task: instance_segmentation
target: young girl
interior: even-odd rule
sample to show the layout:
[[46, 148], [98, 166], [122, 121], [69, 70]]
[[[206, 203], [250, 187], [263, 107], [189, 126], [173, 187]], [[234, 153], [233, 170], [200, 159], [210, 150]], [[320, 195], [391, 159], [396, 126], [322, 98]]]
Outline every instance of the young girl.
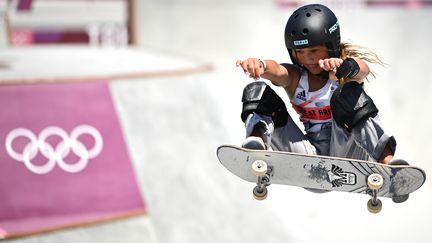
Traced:
[[254, 82], [246, 86], [243, 93], [243, 105], [242, 118], [246, 126], [247, 137], [242, 147], [257, 149], [270, 149], [300, 153], [325, 155], [389, 163], [393, 156], [396, 148], [396, 140], [383, 128], [378, 115], [378, 110], [371, 99], [363, 90], [363, 82], [371, 72], [366, 62], [383, 64], [378, 57], [368, 49], [348, 43], [341, 43], [339, 23], [334, 13], [328, 7], [318, 4], [311, 4], [299, 8], [290, 16], [285, 29], [285, 42], [293, 64], [280, 64], [275, 61], [252, 58], [237, 61], [237, 66], [241, 67], [246, 74], [255, 79], [264, 78], [270, 80], [273, 84], [284, 88], [305, 127], [305, 134], [299, 129], [287, 112], [285, 105], [279, 96], [264, 82]]

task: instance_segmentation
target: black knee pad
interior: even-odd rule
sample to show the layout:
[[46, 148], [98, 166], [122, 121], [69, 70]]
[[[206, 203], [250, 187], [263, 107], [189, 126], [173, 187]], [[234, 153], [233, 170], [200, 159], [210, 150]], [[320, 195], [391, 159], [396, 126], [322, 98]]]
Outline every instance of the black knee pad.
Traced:
[[288, 113], [285, 104], [281, 98], [277, 95], [275, 91], [270, 88], [265, 82], [254, 82], [249, 84], [244, 88], [243, 93], [242, 99], [243, 105], [241, 116], [243, 123], [247, 119], [248, 115], [254, 113], [270, 116], [274, 119], [273, 120], [275, 127], [279, 127], [283, 126], [287, 123], [288, 117]]
[[373, 101], [366, 93], [363, 88], [358, 82], [352, 81], [345, 84], [337, 88], [331, 98], [331, 106], [333, 118], [339, 125], [348, 129], [351, 129], [363, 121], [370, 117], [374, 117], [378, 114], [378, 110]]

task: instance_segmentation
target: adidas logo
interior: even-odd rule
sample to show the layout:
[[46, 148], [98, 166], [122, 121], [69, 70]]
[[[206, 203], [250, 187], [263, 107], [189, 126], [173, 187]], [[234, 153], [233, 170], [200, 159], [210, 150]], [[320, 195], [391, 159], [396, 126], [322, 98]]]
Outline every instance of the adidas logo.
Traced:
[[306, 94], [304, 89], [303, 91], [297, 94], [296, 97], [296, 98], [304, 101], [308, 100], [306, 98]]

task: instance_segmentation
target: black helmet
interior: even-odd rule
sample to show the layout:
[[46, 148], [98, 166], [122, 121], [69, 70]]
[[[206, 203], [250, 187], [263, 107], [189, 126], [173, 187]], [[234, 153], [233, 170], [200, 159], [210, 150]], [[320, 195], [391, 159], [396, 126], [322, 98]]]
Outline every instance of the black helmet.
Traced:
[[331, 10], [325, 6], [320, 4], [309, 4], [311, 5], [306, 5], [299, 8], [291, 15], [286, 25], [285, 32], [285, 43], [293, 63], [296, 63], [292, 55], [292, 50], [314, 46], [320, 44], [324, 44], [328, 47], [330, 57], [340, 57], [340, 30], [337, 18]]

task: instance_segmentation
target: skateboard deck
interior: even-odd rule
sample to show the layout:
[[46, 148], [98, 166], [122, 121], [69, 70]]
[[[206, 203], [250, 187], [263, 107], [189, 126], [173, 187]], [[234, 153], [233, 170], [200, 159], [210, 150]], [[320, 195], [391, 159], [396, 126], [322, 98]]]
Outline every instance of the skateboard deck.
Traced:
[[266, 173], [267, 180], [262, 184], [280, 184], [327, 191], [341, 191], [367, 194], [372, 195], [373, 190], [368, 185], [368, 178], [373, 174], [378, 174], [382, 176], [383, 182], [381, 187], [375, 191], [377, 197], [385, 197], [394, 198], [403, 195], [407, 195], [417, 190], [424, 184], [426, 177], [425, 171], [417, 167], [406, 165], [386, 165], [374, 162], [342, 158], [313, 155], [298, 154], [288, 152], [252, 150], [230, 145], [222, 145], [217, 150], [217, 156], [221, 164], [232, 173], [242, 179], [250, 182], [257, 183], [257, 176], [251, 167], [254, 162], [259, 160], [264, 161], [267, 166]]

